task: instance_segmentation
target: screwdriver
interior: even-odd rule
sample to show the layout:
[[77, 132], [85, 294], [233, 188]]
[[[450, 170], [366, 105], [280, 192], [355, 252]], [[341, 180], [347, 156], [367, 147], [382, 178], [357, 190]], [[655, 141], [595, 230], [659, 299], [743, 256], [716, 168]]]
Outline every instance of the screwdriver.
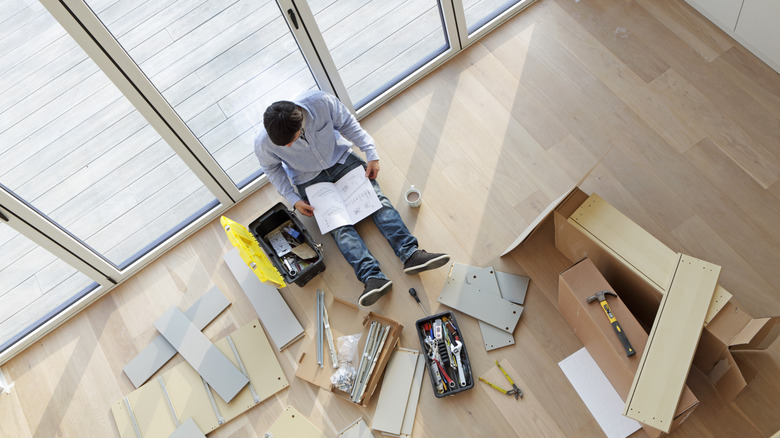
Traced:
[[410, 294], [420, 306], [425, 314], [426, 316], [430, 316], [421, 303], [416, 291], [414, 288], [410, 288], [409, 291]]

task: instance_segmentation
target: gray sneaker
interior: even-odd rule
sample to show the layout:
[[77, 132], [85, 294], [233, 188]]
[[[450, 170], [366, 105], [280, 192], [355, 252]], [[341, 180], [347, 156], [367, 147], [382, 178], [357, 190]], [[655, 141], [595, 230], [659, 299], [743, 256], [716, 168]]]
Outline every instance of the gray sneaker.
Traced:
[[443, 266], [449, 262], [450, 256], [446, 254], [436, 253], [428, 253], [424, 250], [417, 250], [412, 255], [404, 264], [404, 272], [410, 275], [437, 268]]
[[369, 278], [365, 284], [365, 287], [357, 303], [362, 306], [371, 306], [383, 296], [391, 290], [392, 282], [388, 279], [375, 278]]

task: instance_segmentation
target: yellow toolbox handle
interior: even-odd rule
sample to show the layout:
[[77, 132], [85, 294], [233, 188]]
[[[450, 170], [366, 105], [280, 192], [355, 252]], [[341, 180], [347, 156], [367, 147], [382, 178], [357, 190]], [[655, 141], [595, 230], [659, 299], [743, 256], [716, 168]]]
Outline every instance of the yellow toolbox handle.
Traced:
[[246, 227], [222, 215], [220, 222], [228, 237], [233, 246], [237, 248], [243, 261], [251, 268], [260, 281], [267, 282], [269, 281], [281, 288], [286, 286], [283, 278], [270, 261], [255, 238]]

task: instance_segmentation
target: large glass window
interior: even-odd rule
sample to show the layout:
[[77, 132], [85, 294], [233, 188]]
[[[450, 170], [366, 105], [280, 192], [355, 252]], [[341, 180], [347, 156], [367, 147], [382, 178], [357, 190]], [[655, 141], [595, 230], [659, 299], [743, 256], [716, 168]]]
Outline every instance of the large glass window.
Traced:
[[124, 0], [113, 2], [87, 0], [86, 2], [178, 114], [236, 185], [241, 188], [262, 174], [253, 151], [254, 138], [261, 124], [263, 111], [272, 101], [288, 99], [306, 89], [316, 88], [316, 83], [277, 5], [274, 0], [202, 1], [166, 1]]
[[449, 48], [439, 3], [435, 0], [374, 0], [362, 2], [354, 2], [346, 0], [310, 0], [310, 5], [316, 21], [355, 109], [359, 108]]
[[95, 282], [19, 233], [3, 222], [0, 222], [0, 303], [0, 351], [4, 350], [16, 341], [45, 322], [71, 303], [98, 286]]
[[531, 3], [527, 0], [463, 0], [463, 5], [465, 12], [467, 31], [470, 34], [476, 31], [489, 21], [516, 4], [526, 2]]
[[204, 210], [217, 205], [215, 197], [162, 139], [97, 66], [53, 18], [35, 1], [30, 1], [8, 20], [3, 31], [8, 35], [0, 41], [0, 115], [0, 185], [121, 270], [141, 256], [161, 239], [188, 224]]

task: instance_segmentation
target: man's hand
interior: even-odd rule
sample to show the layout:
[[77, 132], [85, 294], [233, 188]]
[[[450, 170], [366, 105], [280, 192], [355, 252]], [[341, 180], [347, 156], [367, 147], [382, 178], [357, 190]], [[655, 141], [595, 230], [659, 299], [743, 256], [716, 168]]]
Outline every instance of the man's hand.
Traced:
[[365, 174], [367, 178], [371, 179], [375, 179], [377, 176], [380, 168], [379, 164], [379, 160], [373, 160], [367, 162], [366, 172]]
[[300, 200], [295, 203], [294, 208], [302, 214], [309, 217], [313, 216], [314, 209], [313, 208], [310, 204], [303, 200]]

